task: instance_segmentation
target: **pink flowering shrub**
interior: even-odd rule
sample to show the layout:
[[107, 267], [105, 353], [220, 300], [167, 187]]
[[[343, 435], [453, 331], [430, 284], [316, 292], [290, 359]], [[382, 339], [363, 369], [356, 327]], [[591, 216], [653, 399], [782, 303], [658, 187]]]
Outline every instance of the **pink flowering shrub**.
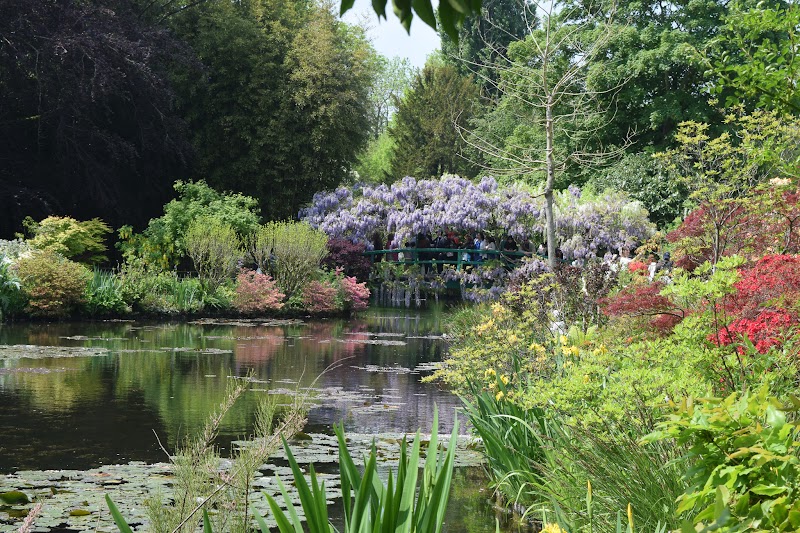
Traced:
[[245, 313], [261, 312], [282, 309], [285, 296], [279, 289], [276, 283], [270, 276], [250, 270], [242, 270], [238, 276], [233, 304], [238, 311]]
[[341, 284], [345, 306], [350, 309], [357, 311], [367, 309], [370, 295], [370, 291], [365, 283], [360, 283], [355, 277], [343, 276], [341, 279]]
[[319, 313], [331, 312], [341, 308], [341, 301], [339, 297], [339, 286], [334, 282], [327, 280], [318, 281], [314, 280], [307, 284], [303, 290], [302, 295], [302, 302], [305, 309], [310, 312]]

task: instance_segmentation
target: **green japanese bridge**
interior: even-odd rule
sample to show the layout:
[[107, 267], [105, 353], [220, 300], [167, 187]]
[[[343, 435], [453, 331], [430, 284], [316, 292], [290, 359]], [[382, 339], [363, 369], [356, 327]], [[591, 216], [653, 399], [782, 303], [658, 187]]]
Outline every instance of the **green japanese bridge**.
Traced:
[[[512, 269], [525, 257], [542, 257], [529, 252], [449, 248], [399, 248], [367, 251], [363, 254], [371, 259], [374, 267], [381, 265], [392, 265], [392, 269], [373, 269], [381, 274], [377, 289], [378, 299], [390, 304], [410, 306], [413, 300], [418, 307], [431, 293], [437, 301], [441, 293], [458, 293], [464, 299], [467, 289], [475, 288], [475, 284], [456, 279], [442, 279], [439, 275], [447, 268], [453, 267], [455, 271], [459, 272], [493, 263], [508, 270]], [[481, 281], [483, 289], [492, 285], [490, 280]]]
[[[400, 248], [396, 249], [364, 251], [364, 255], [371, 258], [372, 262], [383, 261], [394, 264], [403, 265], [452, 265], [459, 271], [466, 266], [479, 266], [493, 260], [498, 260], [509, 268], [513, 268], [523, 257], [543, 257], [531, 252], [449, 248]], [[470, 259], [464, 259], [466, 255]]]

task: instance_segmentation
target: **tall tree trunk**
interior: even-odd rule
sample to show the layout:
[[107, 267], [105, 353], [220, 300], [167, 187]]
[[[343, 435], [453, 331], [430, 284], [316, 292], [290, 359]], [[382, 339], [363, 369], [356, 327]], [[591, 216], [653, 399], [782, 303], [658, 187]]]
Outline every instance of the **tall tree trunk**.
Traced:
[[552, 110], [553, 106], [553, 96], [548, 94], [546, 102], [546, 172], [547, 174], [544, 195], [546, 202], [545, 206], [546, 224], [546, 233], [548, 260], [549, 265], [551, 269], [555, 269], [556, 265], [556, 238], [554, 212], [554, 194], [553, 190], [555, 173], [554, 151], [554, 134]]

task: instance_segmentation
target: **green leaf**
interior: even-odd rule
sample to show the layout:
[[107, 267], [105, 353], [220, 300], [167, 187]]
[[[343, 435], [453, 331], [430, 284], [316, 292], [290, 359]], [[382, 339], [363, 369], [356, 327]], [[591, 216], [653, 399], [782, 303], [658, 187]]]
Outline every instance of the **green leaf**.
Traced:
[[353, 7], [355, 0], [341, 0], [340, 15], [344, 15], [347, 11]]
[[412, 6], [417, 15], [428, 25], [433, 29], [437, 29], [437, 24], [435, 14], [432, 6], [430, 0], [412, 0]]
[[755, 486], [750, 489], [750, 492], [760, 495], [769, 496], [774, 496], [782, 493], [788, 490], [788, 487], [783, 486], [767, 485], [760, 484]]
[[212, 528], [207, 510], [204, 507], [202, 511], [203, 527], [203, 533], [213, 533], [213, 529]]
[[119, 529], [120, 533], [133, 533], [132, 529], [129, 526], [108, 494], [106, 494], [105, 498], [108, 507], [110, 511], [115, 523]]

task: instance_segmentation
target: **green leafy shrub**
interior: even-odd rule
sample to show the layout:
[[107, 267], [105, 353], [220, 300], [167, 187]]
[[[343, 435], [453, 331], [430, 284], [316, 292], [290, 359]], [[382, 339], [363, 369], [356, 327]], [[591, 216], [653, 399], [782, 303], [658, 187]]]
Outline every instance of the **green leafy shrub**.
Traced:
[[800, 405], [800, 400], [793, 398], [791, 405], [785, 405], [769, 393], [767, 386], [757, 391], [732, 394], [725, 398], [687, 398], [673, 405], [673, 411], [659, 426], [658, 430], [647, 437], [648, 442], [671, 439], [688, 449], [687, 457], [692, 466], [684, 475], [689, 487], [679, 500], [678, 512], [700, 510], [691, 514], [693, 524], [719, 531], [800, 531], [800, 424], [787, 418], [787, 414], [796, 413]]
[[130, 311], [130, 307], [126, 304], [123, 294], [122, 279], [113, 272], [105, 271], [95, 268], [89, 281], [86, 294], [85, 308], [92, 315], [116, 315], [123, 314]]
[[322, 231], [316, 230], [305, 222], [270, 222], [259, 230], [256, 242], [257, 261], [262, 271], [268, 272], [277, 283], [283, 293], [289, 298], [300, 293], [309, 280], [315, 277], [322, 261], [327, 253], [327, 236]]
[[66, 317], [84, 303], [90, 274], [86, 267], [51, 252], [37, 252], [28, 257], [21, 258], [16, 265], [23, 292], [27, 298], [26, 312], [34, 316], [51, 317]]
[[19, 312], [25, 307], [25, 298], [21, 287], [21, 283], [16, 272], [12, 267], [13, 263], [9, 258], [0, 255], [0, 321]]
[[181, 277], [174, 271], [164, 272], [156, 268], [147, 267], [144, 261], [134, 260], [124, 264], [118, 275], [121, 281], [121, 293], [123, 300], [135, 310], [139, 312], [161, 314], [190, 314], [202, 311], [208, 303], [215, 307], [227, 307], [233, 296], [226, 293], [225, 286], [220, 286], [215, 292], [208, 294], [197, 278]]
[[185, 238], [190, 225], [199, 218], [211, 217], [231, 227], [240, 238], [258, 231], [260, 219], [256, 199], [236, 193], [219, 193], [202, 181], [188, 182], [177, 181], [174, 186], [179, 197], [164, 205], [164, 216], [150, 220], [147, 228], [140, 234], [135, 234], [129, 225], [119, 229], [120, 242], [118, 246], [127, 262], [139, 257], [149, 268], [170, 268], [177, 265], [185, 255], [187, 251]]
[[104, 222], [97, 218], [86, 221], [78, 221], [70, 217], [61, 217], [51, 216], [37, 223], [30, 219], [26, 219], [26, 227], [33, 236], [28, 241], [31, 247], [40, 250], [55, 253], [74, 261], [91, 265], [103, 262], [107, 259], [105, 255], [107, 248], [104, 241], [107, 235], [112, 233], [111, 228]]
[[239, 240], [233, 227], [216, 218], [201, 217], [191, 223], [188, 228], [185, 238], [185, 244], [188, 256], [191, 258], [200, 279], [209, 292], [213, 292], [227, 280], [231, 279], [235, 271], [237, 263], [240, 258]]

